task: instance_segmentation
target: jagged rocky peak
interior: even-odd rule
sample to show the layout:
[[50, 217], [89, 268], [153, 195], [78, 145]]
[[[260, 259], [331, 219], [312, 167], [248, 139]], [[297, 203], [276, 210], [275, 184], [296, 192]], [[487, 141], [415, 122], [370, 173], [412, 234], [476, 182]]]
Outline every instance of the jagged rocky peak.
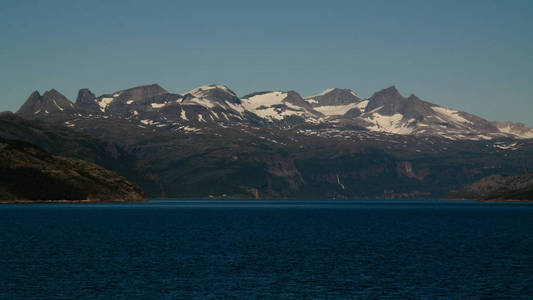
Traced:
[[32, 102], [37, 101], [41, 99], [41, 95], [37, 90], [33, 92], [32, 92], [29, 97], [26, 101], [27, 102]]
[[66, 99], [67, 98], [58, 91], [54, 89], [49, 89], [51, 90], [45, 91], [46, 92], [42, 95], [43, 97], [44, 98], [62, 98]]
[[32, 117], [38, 115], [48, 115], [53, 113], [70, 112], [74, 110], [75, 108], [72, 102], [70, 101], [63, 95], [55, 89], [50, 89], [52, 90], [47, 91], [42, 95], [37, 91], [33, 92], [22, 106], [17, 112], [18, 115], [25, 117]]
[[418, 121], [421, 121], [428, 116], [436, 114], [432, 107], [436, 106], [428, 102], [424, 101], [419, 98], [414, 94], [412, 94], [404, 101], [403, 105], [399, 105], [396, 112], [403, 114], [404, 117], [410, 119], [414, 119]]
[[56, 109], [60, 111], [71, 110], [75, 107], [74, 106], [72, 102], [62, 94], [56, 90], [55, 89], [51, 89], [51, 90], [45, 92], [42, 97], [43, 98], [43, 102], [49, 104], [53, 109], [54, 110]]
[[35, 91], [31, 93], [31, 94], [25, 102], [19, 109], [16, 113], [22, 115], [32, 114], [39, 109], [40, 109], [41, 105], [41, 99], [42, 97], [38, 91]]
[[405, 118], [420, 121], [431, 115], [436, 113], [432, 107], [437, 106], [422, 100], [414, 94], [412, 94], [406, 98], [401, 95], [394, 85], [374, 94], [370, 99], [366, 108], [366, 112], [370, 112], [374, 111], [383, 116], [392, 116], [400, 113]]
[[332, 106], [345, 105], [362, 101], [361, 97], [360, 97], [353, 91], [349, 89], [334, 88], [330, 88], [317, 95], [306, 98], [307, 102], [314, 106]]
[[209, 85], [205, 85], [194, 89], [187, 93], [192, 95], [197, 98], [212, 100], [218, 102], [222, 102], [222, 103], [226, 102], [234, 104], [241, 104], [240, 98], [230, 89], [224, 85], [211, 84]]
[[395, 114], [403, 105], [406, 99], [401, 95], [394, 85], [382, 90], [375, 93], [369, 98], [369, 102], [366, 108], [367, 112], [371, 111], [375, 109], [380, 108], [380, 114], [390, 116]]

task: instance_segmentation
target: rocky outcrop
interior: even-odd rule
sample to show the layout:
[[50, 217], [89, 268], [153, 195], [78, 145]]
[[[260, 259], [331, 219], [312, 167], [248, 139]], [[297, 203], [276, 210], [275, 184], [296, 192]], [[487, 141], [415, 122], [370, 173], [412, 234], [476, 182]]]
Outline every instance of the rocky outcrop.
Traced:
[[145, 200], [142, 190], [122, 176], [92, 163], [77, 159], [51, 155], [43, 150], [29, 143], [0, 139], [0, 202], [6, 203], [19, 202], [62, 201], [118, 202], [143, 201]]
[[525, 173], [527, 174], [513, 175], [494, 175], [483, 178], [450, 195], [450, 198], [457, 199], [463, 199], [489, 201], [495, 201], [499, 200], [504, 201], [533, 201], [533, 173]]
[[90, 112], [97, 112], [99, 111], [99, 107], [96, 101], [95, 102], [96, 97], [95, 94], [90, 91], [91, 90], [84, 88], [86, 89], [80, 89], [75, 103], [78, 108], [86, 110]]

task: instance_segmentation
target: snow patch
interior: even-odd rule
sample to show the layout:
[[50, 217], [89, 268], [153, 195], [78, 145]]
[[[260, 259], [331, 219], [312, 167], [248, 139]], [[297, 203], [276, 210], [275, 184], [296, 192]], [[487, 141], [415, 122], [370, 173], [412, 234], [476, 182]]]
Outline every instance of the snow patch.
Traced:
[[185, 110], [181, 110], [180, 116], [181, 118], [182, 119], [186, 121], [188, 121], [188, 120]]
[[[243, 107], [248, 110], [263, 118], [275, 119], [280, 120], [284, 118], [279, 108], [273, 106], [284, 105], [283, 100], [287, 97], [287, 93], [279, 92], [272, 92], [253, 96], [249, 98], [242, 99]], [[294, 114], [294, 112], [290, 113], [288, 112], [284, 115], [289, 115]]]
[[322, 106], [314, 107], [314, 109], [322, 113], [327, 116], [330, 116], [343, 115], [350, 110], [354, 108], [357, 108], [359, 103], [351, 103], [346, 105], [342, 105]]
[[243, 99], [243, 105], [246, 109], [250, 110], [254, 110], [262, 106], [271, 107], [269, 106], [283, 104], [283, 100], [287, 97], [287, 93], [279, 92], [271, 92], [267, 93], [253, 96], [252, 97]]
[[327, 89], [320, 93], [312, 96], [311, 96], [305, 98], [311, 98], [316, 97], [323, 96], [329, 93], [335, 89], [333, 88], [327, 88]]
[[151, 103], [151, 107], [154, 108], [160, 108], [166, 106], [167, 103]]
[[234, 94], [225, 86], [223, 85], [217, 85], [214, 84], [210, 85], [206, 85], [198, 87], [188, 92], [186, 92], [195, 96], [202, 96], [204, 95], [203, 92], [215, 89], [220, 89], [228, 93]]
[[285, 102], [286, 107], [287, 107], [292, 110], [299, 111], [304, 111], [304, 108], [301, 107], [293, 104], [289, 102]]
[[526, 139], [533, 138], [533, 130], [522, 130], [522, 131], [514, 129], [509, 123], [508, 125], [502, 126], [496, 126], [501, 133], [509, 134], [514, 136], [520, 138]]
[[242, 114], [245, 110], [245, 108], [241, 105], [236, 104], [232, 103], [228, 103], [230, 102], [226, 103], [229, 107], [230, 108], [236, 111], [240, 114], [242, 115]]
[[64, 110], [61, 106], [59, 106], [55, 100], [54, 98], [53, 101], [53, 102], [57, 108], [61, 111], [65, 111]]
[[436, 106], [432, 107], [431, 107], [434, 111], [438, 113], [441, 117], [445, 118], [448, 122], [454, 123], [458, 123], [462, 125], [469, 124], [473, 124], [472, 122], [464, 118], [459, 115], [459, 111], [443, 107]]
[[393, 133], [398, 134], [406, 135], [412, 133], [413, 129], [408, 126], [415, 121], [414, 118], [403, 122], [403, 114], [395, 114], [391, 116], [383, 116], [378, 113], [374, 113], [369, 117], [364, 119], [374, 125], [368, 127], [368, 129], [372, 131]]
[[146, 119], [144, 120], [140, 120], [141, 123], [145, 125], [155, 125], [159, 123], [160, 122], [158, 122], [151, 120]]
[[356, 106], [358, 108], [362, 111], [366, 111], [365, 110], [369, 102], [369, 100], [364, 100], [359, 102], [358, 102]]
[[183, 105], [198, 105], [209, 108], [213, 108], [215, 105], [210, 101], [203, 98], [195, 98], [188, 100], [189, 101], [183, 103]]
[[197, 128], [186, 126], [182, 126], [177, 128], [179, 129], [177, 130], [181, 130], [187, 132], [200, 132], [201, 130]]
[[506, 144], [502, 142], [498, 142], [498, 143], [493, 144], [493, 147], [505, 150], [511, 150], [513, 151], [518, 149], [517, 144], [517, 143]]
[[100, 110], [103, 112], [105, 112], [107, 107], [113, 102], [114, 98], [103, 98], [99, 101], [97, 101], [98, 105], [100, 106]]

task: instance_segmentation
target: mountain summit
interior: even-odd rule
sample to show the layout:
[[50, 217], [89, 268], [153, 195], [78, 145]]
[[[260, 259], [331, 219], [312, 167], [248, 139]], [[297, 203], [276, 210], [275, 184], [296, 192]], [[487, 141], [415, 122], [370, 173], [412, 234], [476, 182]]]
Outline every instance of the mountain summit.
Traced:
[[54, 114], [52, 115], [71, 114], [75, 109], [75, 105], [63, 95], [55, 89], [47, 90], [42, 96], [38, 91], [33, 92], [21, 108], [16, 112], [21, 116], [27, 118], [43, 117], [45, 118], [49, 115]]

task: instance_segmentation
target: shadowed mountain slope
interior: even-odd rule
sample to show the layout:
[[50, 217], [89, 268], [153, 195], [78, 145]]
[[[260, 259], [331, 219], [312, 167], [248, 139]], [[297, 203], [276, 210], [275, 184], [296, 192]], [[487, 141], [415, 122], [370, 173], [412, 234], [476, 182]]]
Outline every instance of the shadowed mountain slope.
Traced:
[[21, 201], [78, 201], [111, 202], [144, 201], [142, 190], [122, 176], [96, 165], [82, 160], [51, 155], [43, 150], [29, 143], [0, 139], [0, 201], [7, 203]]

